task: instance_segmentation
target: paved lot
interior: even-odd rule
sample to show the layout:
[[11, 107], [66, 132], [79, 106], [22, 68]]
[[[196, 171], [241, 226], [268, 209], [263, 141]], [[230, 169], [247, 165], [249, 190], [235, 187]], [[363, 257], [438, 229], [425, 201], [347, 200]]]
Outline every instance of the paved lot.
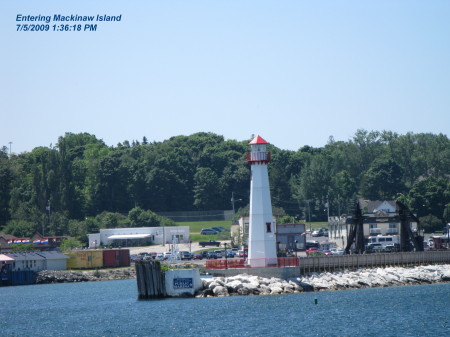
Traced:
[[[156, 245], [141, 247], [130, 247], [130, 254], [138, 254], [144, 252], [150, 252], [165, 253], [170, 251], [172, 247], [172, 244], [166, 244], [165, 246], [161, 245]], [[182, 243], [178, 244], [178, 251], [188, 251], [193, 252], [209, 248], [224, 249], [224, 246], [222, 245], [219, 247], [208, 246], [206, 247], [200, 247], [199, 242], [195, 242], [188, 244]], [[230, 245], [230, 241], [223, 240], [225, 241], [220, 241], [222, 244], [226, 242], [229, 249]]]

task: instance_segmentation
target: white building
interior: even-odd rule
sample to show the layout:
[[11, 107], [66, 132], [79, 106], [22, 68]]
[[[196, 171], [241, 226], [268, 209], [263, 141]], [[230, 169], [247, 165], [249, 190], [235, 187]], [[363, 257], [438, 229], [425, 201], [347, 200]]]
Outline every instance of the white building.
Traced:
[[122, 247], [152, 245], [171, 244], [175, 241], [178, 243], [189, 243], [190, 237], [189, 226], [169, 226], [165, 227], [148, 227], [126, 228], [104, 229], [100, 229], [100, 233], [88, 234], [89, 242], [89, 248], [97, 248], [101, 246], [105, 246]]
[[58, 251], [41, 251], [43, 252], [38, 252], [37, 254], [45, 258], [45, 270], [66, 270], [67, 268], [67, 261], [70, 257]]
[[37, 271], [45, 270], [46, 268], [45, 258], [37, 253], [31, 252], [14, 252], [10, 253], [6, 253], [5, 255], [13, 259], [11, 271], [22, 271], [26, 270]]
[[276, 229], [272, 219], [272, 208], [270, 194], [268, 171], [267, 165], [270, 161], [270, 152], [267, 152], [266, 145], [270, 144], [258, 135], [249, 143], [252, 152], [247, 153], [247, 160], [251, 166], [250, 206], [249, 217], [248, 261], [252, 267], [263, 267], [277, 264], [276, 236], [275, 233]]

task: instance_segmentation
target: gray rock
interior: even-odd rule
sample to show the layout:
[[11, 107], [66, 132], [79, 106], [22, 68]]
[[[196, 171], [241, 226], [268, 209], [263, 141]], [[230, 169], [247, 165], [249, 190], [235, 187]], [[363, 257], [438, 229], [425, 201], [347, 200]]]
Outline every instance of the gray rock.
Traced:
[[229, 296], [229, 294], [227, 288], [223, 286], [216, 286], [213, 290], [214, 295], [219, 297], [228, 296]]

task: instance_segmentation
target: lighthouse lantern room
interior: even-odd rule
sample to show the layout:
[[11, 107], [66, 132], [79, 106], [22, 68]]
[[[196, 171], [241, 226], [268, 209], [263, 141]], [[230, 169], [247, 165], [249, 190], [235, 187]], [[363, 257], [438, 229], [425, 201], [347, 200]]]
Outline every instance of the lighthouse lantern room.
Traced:
[[270, 152], [267, 152], [266, 147], [268, 143], [261, 136], [256, 136], [249, 144], [251, 148], [251, 152], [247, 153], [247, 160], [251, 165], [251, 175], [250, 198], [248, 252], [248, 262], [253, 267], [263, 267], [276, 264], [277, 260], [275, 226], [273, 222], [273, 218], [267, 165], [270, 161]]

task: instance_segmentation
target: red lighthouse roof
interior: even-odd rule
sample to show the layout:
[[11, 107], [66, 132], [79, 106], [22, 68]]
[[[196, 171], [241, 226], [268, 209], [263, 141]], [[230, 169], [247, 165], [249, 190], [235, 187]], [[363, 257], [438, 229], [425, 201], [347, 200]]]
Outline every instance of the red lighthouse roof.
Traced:
[[249, 145], [264, 144], [269, 144], [268, 142], [258, 135], [249, 143]]

